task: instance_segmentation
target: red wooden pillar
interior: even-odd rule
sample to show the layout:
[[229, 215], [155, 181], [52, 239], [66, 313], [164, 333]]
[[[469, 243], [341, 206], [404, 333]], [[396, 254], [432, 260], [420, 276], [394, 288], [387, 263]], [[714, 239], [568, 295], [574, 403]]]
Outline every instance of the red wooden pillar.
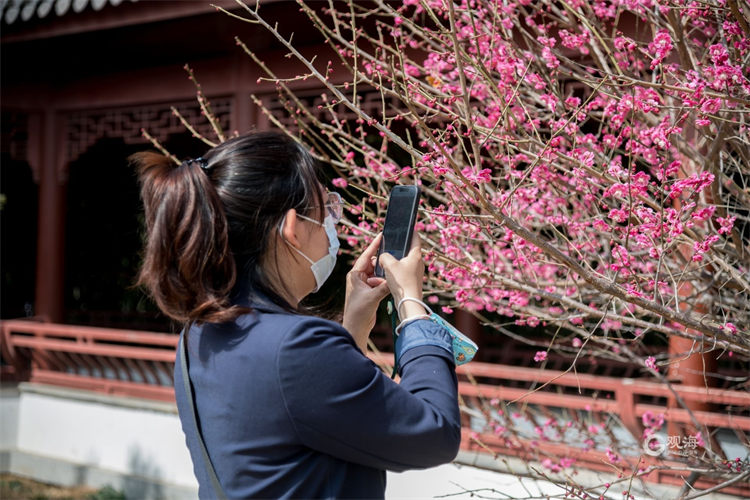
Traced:
[[[701, 353], [704, 347], [702, 342], [678, 336], [673, 334], [669, 340], [669, 346], [670, 362], [668, 376], [672, 383], [694, 387], [705, 387], [707, 392], [713, 384], [714, 378], [704, 376], [705, 373], [716, 372], [717, 363], [715, 355]], [[678, 424], [670, 420], [667, 427], [668, 435], [680, 438], [693, 435], [700, 430], [691, 425]], [[701, 401], [685, 401], [685, 407], [692, 411], [709, 411], [711, 408], [709, 404]], [[680, 297], [686, 297], [691, 295], [693, 288], [689, 282], [684, 282], [678, 291]], [[706, 313], [707, 309], [704, 304], [695, 304], [695, 312], [699, 314]], [[676, 408], [681, 407], [673, 396], [668, 399], [668, 408]], [[699, 331], [687, 330], [696, 339], [700, 337]], [[686, 310], [684, 303], [680, 305], [680, 310]], [[704, 434], [703, 438], [708, 439]]]
[[[714, 378], [705, 376], [705, 373], [716, 373], [717, 362], [715, 353], [703, 353], [705, 347], [701, 341], [702, 335], [694, 330], [686, 329], [692, 338], [685, 338], [673, 334], [669, 339], [669, 347], [670, 363], [668, 373], [669, 380], [673, 383], [687, 386], [708, 388], [714, 384]], [[678, 296], [680, 301], [679, 308], [680, 312], [691, 312], [699, 315], [706, 314], [709, 310], [706, 304], [701, 301], [697, 301], [692, 304], [692, 311], [684, 299], [692, 296], [695, 290], [691, 282], [686, 281], [681, 283], [678, 289]], [[667, 429], [669, 436], [680, 439], [684, 436], [693, 435], [700, 430], [691, 425], [678, 424], [669, 419]], [[705, 411], [710, 409], [710, 404], [693, 400], [684, 402], [684, 406], [691, 411]], [[699, 170], [703, 167], [686, 161], [686, 170], [679, 170], [678, 177], [684, 178], [695, 171]], [[689, 245], [684, 245], [679, 248], [686, 260], [690, 262], [693, 250]], [[669, 397], [668, 402], [668, 408], [676, 408], [680, 406], [675, 397]], [[713, 203], [709, 188], [704, 192], [707, 203]], [[678, 197], [673, 204], [675, 209], [679, 210], [683, 201]], [[689, 129], [686, 133], [693, 135], [695, 131]], [[704, 434], [703, 438], [708, 439]]]
[[235, 60], [233, 76], [234, 100], [230, 119], [231, 125], [231, 132], [237, 131], [241, 135], [247, 133], [257, 125], [257, 108], [250, 98], [250, 83], [254, 82], [253, 75], [253, 69], [250, 64], [250, 59], [244, 53]]
[[469, 312], [462, 309], [456, 309], [454, 315], [454, 326], [460, 331], [477, 343], [481, 352], [481, 348], [484, 343], [480, 337], [482, 336], [482, 329], [479, 320]]
[[35, 304], [35, 314], [45, 316], [49, 321], [62, 322], [64, 314], [64, 236], [65, 232], [66, 182], [62, 170], [66, 160], [65, 147], [61, 131], [63, 130], [62, 121], [53, 110], [47, 110], [41, 121], [41, 131], [37, 144], [39, 148], [39, 200]]

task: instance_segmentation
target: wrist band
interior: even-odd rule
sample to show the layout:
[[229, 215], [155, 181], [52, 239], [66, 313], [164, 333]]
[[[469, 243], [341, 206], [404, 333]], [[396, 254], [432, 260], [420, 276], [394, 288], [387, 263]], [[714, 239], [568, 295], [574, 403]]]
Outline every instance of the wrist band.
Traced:
[[[426, 311], [428, 315], [432, 314], [432, 310], [421, 300], [416, 298], [406, 296], [402, 298], [397, 304], [396, 309], [399, 319], [402, 319], [400, 309], [404, 302], [410, 301], [415, 302], [423, 306]], [[425, 314], [420, 316], [426, 316]], [[402, 324], [403, 322], [406, 320], [402, 320]]]

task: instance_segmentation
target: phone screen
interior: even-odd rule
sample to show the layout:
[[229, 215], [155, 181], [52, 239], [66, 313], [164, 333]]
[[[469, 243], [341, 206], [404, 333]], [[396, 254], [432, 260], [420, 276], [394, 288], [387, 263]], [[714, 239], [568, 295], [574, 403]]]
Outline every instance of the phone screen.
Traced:
[[[419, 194], [419, 188], [415, 186], [397, 186], [391, 191], [383, 232], [383, 240], [378, 254], [385, 252], [391, 254], [397, 259], [403, 258], [410, 247], [416, 216]], [[383, 278], [384, 274], [378, 263], [375, 270], [375, 275]]]
[[384, 250], [398, 259], [405, 257], [403, 253], [409, 242], [407, 239], [412, 231], [411, 224], [413, 224], [412, 217], [412, 213], [414, 209], [414, 193], [410, 191], [400, 191], [393, 191], [393, 195], [390, 199], [385, 223], [383, 232], [384, 246]]

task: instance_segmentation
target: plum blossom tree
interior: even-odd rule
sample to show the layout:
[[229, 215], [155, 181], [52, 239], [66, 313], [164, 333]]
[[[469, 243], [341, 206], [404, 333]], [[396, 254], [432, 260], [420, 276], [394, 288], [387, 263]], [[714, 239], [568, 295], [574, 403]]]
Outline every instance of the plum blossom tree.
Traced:
[[[641, 365], [644, 376], [669, 386], [668, 369], [674, 361], [694, 354], [706, 359], [729, 359], [747, 373], [750, 350], [750, 38], [749, 7], [738, 0], [407, 0], [374, 2], [297, 2], [330, 47], [330, 60], [303, 55], [281, 26], [268, 24], [258, 6], [225, 13], [267, 29], [306, 70], [304, 75], [278, 75], [238, 38], [237, 43], [259, 64], [264, 79], [274, 83], [291, 120], [282, 121], [259, 96], [254, 98], [275, 125], [284, 129], [337, 171], [333, 184], [348, 195], [347, 241], [354, 247], [367, 243], [381, 225], [389, 187], [396, 183], [420, 184], [424, 196], [418, 224], [428, 265], [429, 296], [449, 315], [456, 307], [474, 314], [490, 330], [519, 339], [514, 327], [533, 328], [548, 338], [534, 341], [533, 365], [543, 365], [551, 354], [569, 357], [571, 369], [586, 356]], [[747, 460], [729, 466], [721, 452], [708, 446], [698, 461], [701, 473], [728, 484], [748, 478]], [[315, 79], [323, 90], [314, 104], [294, 93], [295, 83]], [[579, 428], [580, 440], [600, 447], [604, 428]], [[653, 435], [664, 423], [663, 417], [643, 415], [644, 439]], [[622, 460], [616, 437], [610, 436], [606, 451], [613, 465]], [[571, 460], [547, 460], [542, 464], [553, 473], [571, 466]], [[498, 420], [489, 423], [497, 434], [507, 433], [513, 422]], [[657, 348], [676, 338], [685, 339], [679, 352]], [[595, 493], [577, 485], [564, 490], [576, 498]], [[546, 438], [560, 423], [549, 421], [535, 430]], [[376, 106], [362, 106], [365, 94], [376, 92]], [[735, 379], [736, 388], [747, 390], [747, 376]], [[487, 407], [504, 415], [501, 403], [489, 401]], [[705, 429], [693, 438], [709, 441]], [[570, 439], [558, 429], [557, 440]]]

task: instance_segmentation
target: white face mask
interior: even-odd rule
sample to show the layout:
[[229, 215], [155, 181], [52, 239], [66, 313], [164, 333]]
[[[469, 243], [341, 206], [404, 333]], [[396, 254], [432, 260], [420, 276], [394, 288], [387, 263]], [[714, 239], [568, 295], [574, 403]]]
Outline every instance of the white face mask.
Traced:
[[[314, 276], [316, 282], [316, 286], [312, 293], [317, 292], [332, 273], [336, 263], [338, 250], [340, 246], [334, 221], [330, 215], [326, 216], [322, 224], [315, 220], [299, 214], [296, 216], [322, 226], [325, 228], [326, 234], [329, 242], [328, 253], [317, 261], [314, 261], [293, 245], [289, 245], [290, 247], [305, 258], [311, 264], [310, 268]], [[280, 233], [285, 221], [284, 218], [279, 229]], [[282, 239], [286, 240], [282, 234]]]

